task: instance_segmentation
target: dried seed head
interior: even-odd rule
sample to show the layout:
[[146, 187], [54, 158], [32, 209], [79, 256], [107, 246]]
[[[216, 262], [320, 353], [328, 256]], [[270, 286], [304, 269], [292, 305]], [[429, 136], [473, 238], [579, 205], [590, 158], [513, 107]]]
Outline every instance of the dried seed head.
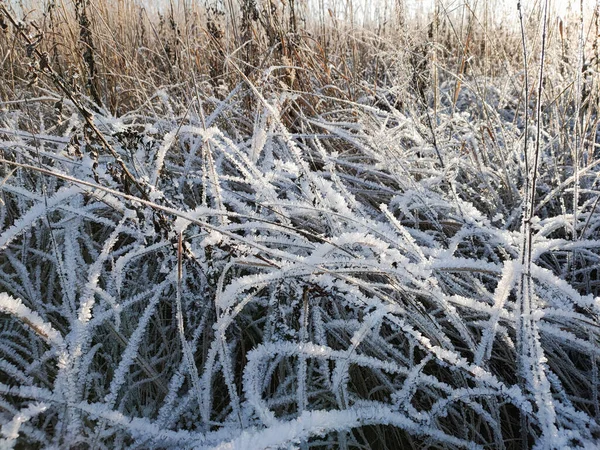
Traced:
[[40, 56], [39, 63], [39, 69], [43, 71], [44, 70], [48, 68], [49, 68], [49, 56], [48, 52], [42, 52]]
[[26, 46], [26, 53], [27, 57], [31, 58], [36, 47], [36, 43], [31, 43]]

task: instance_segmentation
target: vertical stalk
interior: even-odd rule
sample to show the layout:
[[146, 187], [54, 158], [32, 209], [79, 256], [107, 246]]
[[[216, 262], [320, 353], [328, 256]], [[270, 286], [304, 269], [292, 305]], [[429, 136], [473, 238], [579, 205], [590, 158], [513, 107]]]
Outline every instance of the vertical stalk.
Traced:
[[[551, 395], [543, 367], [539, 367], [543, 358], [542, 351], [539, 347], [539, 339], [532, 313], [535, 307], [534, 300], [534, 284], [531, 273], [533, 242], [533, 229], [532, 225], [535, 208], [538, 169], [541, 150], [542, 106], [545, 54], [547, 28], [548, 0], [543, 3], [542, 21], [542, 37], [537, 92], [535, 121], [536, 125], [536, 138], [531, 168], [529, 164], [527, 124], [528, 118], [528, 74], [526, 70], [525, 115], [526, 119], [525, 132], [525, 151], [526, 173], [522, 227], [521, 271], [518, 294], [517, 307], [519, 315], [517, 329], [517, 355], [519, 371], [519, 382], [524, 392], [530, 391], [535, 399], [542, 430], [542, 440], [550, 439], [556, 430], [554, 409], [547, 399]], [[521, 414], [521, 443], [523, 449], [528, 448], [529, 428], [527, 415]], [[523, 46], [524, 60], [525, 67], [527, 62], [526, 42], [520, 0], [518, 6]]]
[[[575, 113], [574, 112], [575, 138], [573, 156], [574, 185], [573, 204], [573, 238], [577, 239], [579, 195], [579, 189], [580, 179], [579, 168], [582, 151], [582, 130], [583, 126], [582, 107], [582, 83], [582, 79], [584, 60], [583, 56], [584, 50], [584, 26], [583, 11], [584, 9], [583, 0], [580, 0], [579, 34], [578, 41], [576, 76]], [[573, 259], [570, 266], [573, 267], [574, 259], [575, 255], [573, 253]]]
[[97, 106], [102, 106], [102, 102], [97, 85], [97, 69], [94, 55], [95, 51], [95, 47], [91, 29], [91, 22], [88, 13], [88, 4], [89, 0], [77, 0], [75, 3], [76, 11], [76, 15], [79, 25], [80, 41], [83, 46], [83, 51], [82, 55], [87, 71], [87, 77], [86, 86], [90, 95]]
[[[529, 176], [529, 154], [528, 150], [529, 138], [529, 131], [528, 127], [529, 119], [529, 87], [528, 56], [526, 36], [522, 11], [521, 1], [517, 0], [517, 4], [522, 42], [524, 73], [524, 108], [525, 112], [524, 135], [524, 147], [525, 181], [523, 200], [523, 221], [524, 223], [522, 227], [523, 237], [520, 262], [522, 267], [525, 265], [525, 260], [527, 240], [526, 236], [528, 231], [525, 219], [528, 213], [527, 208], [527, 200], [529, 197], [530, 183]], [[519, 383], [522, 390], [524, 390], [526, 381], [523, 368], [525, 364], [523, 360], [525, 351], [524, 344], [524, 325], [522, 312], [524, 307], [525, 292], [529, 289], [528, 283], [528, 279], [521, 274], [519, 286], [519, 295], [517, 301], [517, 309], [520, 313], [516, 331], [517, 349], [517, 361], [520, 374], [519, 379]], [[527, 448], [528, 436], [528, 416], [521, 411], [520, 418], [521, 446], [524, 450]]]

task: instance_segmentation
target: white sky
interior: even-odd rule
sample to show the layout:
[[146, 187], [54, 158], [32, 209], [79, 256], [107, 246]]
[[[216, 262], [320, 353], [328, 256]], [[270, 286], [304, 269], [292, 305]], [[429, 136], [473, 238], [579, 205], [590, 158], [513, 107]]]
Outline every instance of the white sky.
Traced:
[[[517, 0], [326, 0], [322, 2], [326, 5], [333, 5], [339, 14], [346, 5], [353, 4], [355, 17], [363, 17], [363, 13], [374, 18], [385, 11], [387, 6], [387, 12], [399, 1], [404, 2], [406, 13], [411, 17], [421, 17], [426, 16], [433, 11], [437, 2], [445, 10], [450, 12], [463, 11], [466, 4], [482, 13], [487, 8], [491, 18], [500, 22], [516, 18]], [[570, 12], [579, 11], [580, 5], [580, 0], [549, 0], [549, 7], [555, 17], [564, 17]], [[539, 8], [544, 0], [520, 0], [524, 10], [530, 10], [534, 8]], [[589, 14], [599, 0], [583, 0], [584, 8]], [[307, 0], [311, 3], [318, 4], [320, 0]]]
[[[492, 20], [508, 23], [515, 22], [516, 16], [517, 0], [294, 0], [301, 5], [306, 5], [309, 11], [318, 11], [320, 5], [324, 5], [326, 9], [331, 9], [340, 19], [352, 10], [356, 21], [360, 22], [365, 18], [376, 19], [382, 17], [389, 17], [396, 4], [402, 2], [405, 6], [406, 13], [410, 18], [425, 17], [434, 9], [436, 3], [440, 4], [444, 10], [451, 12], [463, 11], [466, 4], [482, 13], [485, 8], [487, 8]], [[552, 14], [557, 17], [564, 17], [570, 11], [579, 11], [580, 0], [549, 0]], [[46, 2], [45, 0], [9, 0], [8, 3], [14, 6], [18, 5], [21, 1], [30, 8], [41, 9]], [[144, 4], [150, 8], [156, 7], [160, 9], [161, 5], [168, 5], [170, 0], [133, 0], [137, 3]], [[538, 8], [544, 0], [521, 0], [524, 9]], [[600, 4], [600, 0], [583, 0], [584, 8], [590, 14], [596, 4]], [[187, 2], [216, 3], [220, 0], [172, 0], [176, 4], [183, 1]], [[124, 0], [111, 0], [116, 3]], [[267, 0], [255, 0], [259, 3]], [[285, 0], [275, 0], [276, 3]], [[234, 5], [238, 2], [234, 0]]]

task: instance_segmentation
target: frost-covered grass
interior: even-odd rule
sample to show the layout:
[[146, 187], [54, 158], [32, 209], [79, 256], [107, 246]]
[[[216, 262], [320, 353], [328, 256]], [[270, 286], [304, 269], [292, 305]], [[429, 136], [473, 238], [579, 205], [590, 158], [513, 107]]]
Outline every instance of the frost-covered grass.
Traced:
[[[486, 24], [473, 15], [463, 31], [450, 15], [442, 15], [448, 35], [435, 23], [408, 36], [349, 27], [326, 28], [333, 40], [319, 56], [319, 26], [310, 39], [300, 33], [286, 42], [298, 51], [279, 55], [276, 44], [250, 71], [239, 63], [260, 53], [250, 45], [229, 55], [223, 67], [181, 75], [191, 61], [184, 31], [173, 70], [137, 71], [138, 91], [117, 90], [109, 71], [96, 72], [97, 92], [84, 83], [78, 89], [60, 68], [73, 54], [60, 54], [48, 70], [34, 63], [40, 79], [36, 85], [18, 76], [17, 54], [25, 58], [24, 37], [11, 27], [0, 40], [3, 62], [14, 64], [14, 73], [4, 72], [0, 131], [0, 448], [530, 448], [596, 448], [600, 442], [599, 360], [600, 356], [600, 212], [598, 208], [598, 66], [593, 39], [584, 33], [596, 22], [550, 24], [543, 41], [542, 10], [524, 18], [526, 73], [519, 34], [483, 40]], [[106, 42], [96, 40], [98, 67], [120, 67], [102, 57]], [[89, 55], [81, 58], [82, 73], [89, 73]], [[343, 45], [342, 32], [356, 44]], [[218, 46], [205, 52], [218, 59]], [[267, 26], [257, 38], [270, 39]]]

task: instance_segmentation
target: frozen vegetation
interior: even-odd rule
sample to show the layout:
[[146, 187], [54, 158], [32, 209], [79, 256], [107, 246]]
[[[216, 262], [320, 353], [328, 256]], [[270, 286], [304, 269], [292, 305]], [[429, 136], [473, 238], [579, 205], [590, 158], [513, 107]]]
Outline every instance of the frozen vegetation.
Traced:
[[111, 2], [78, 0], [70, 11], [48, 0], [27, 18], [0, 1], [3, 33], [0, 37], [0, 373], [0, 448], [88, 449], [431, 448], [512, 449], [597, 448], [600, 444], [600, 250], [598, 94], [598, 13], [556, 21], [541, 5], [520, 19], [516, 1], [513, 18], [524, 33], [487, 28], [487, 11], [461, 4], [459, 15], [452, 15], [444, 1], [405, 34], [320, 11], [312, 17], [292, 0], [279, 10], [267, 1], [190, 11], [184, 3], [154, 20], [132, 3], [109, 12]]

